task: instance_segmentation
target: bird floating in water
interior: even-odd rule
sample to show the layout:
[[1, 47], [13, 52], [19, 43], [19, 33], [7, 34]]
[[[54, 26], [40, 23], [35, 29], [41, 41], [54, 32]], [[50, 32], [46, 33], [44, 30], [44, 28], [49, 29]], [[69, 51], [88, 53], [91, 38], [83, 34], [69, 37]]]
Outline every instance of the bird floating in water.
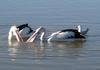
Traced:
[[27, 38], [31, 36], [34, 31], [35, 30], [31, 30], [33, 29], [27, 25], [29, 24], [21, 24], [23, 25], [15, 26], [17, 25], [11, 26], [11, 27], [9, 31], [8, 40], [11, 40], [15, 37], [17, 40], [18, 42], [20, 38], [21, 41], [23, 37], [23, 39], [26, 38]]

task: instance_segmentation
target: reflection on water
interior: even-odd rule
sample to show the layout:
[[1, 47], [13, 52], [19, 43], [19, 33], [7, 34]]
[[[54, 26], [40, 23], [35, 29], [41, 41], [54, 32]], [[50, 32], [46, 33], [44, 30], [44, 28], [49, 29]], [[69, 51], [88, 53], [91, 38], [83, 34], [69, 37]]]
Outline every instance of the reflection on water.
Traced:
[[27, 57], [33, 59], [34, 57], [35, 60], [39, 60], [39, 62], [42, 58], [42, 60], [47, 58], [62, 57], [75, 58], [79, 56], [80, 54], [80, 50], [82, 47], [85, 41], [86, 40], [76, 40], [74, 41], [59, 42], [40, 42], [40, 41], [32, 43], [23, 43], [13, 42], [15, 41], [11, 42], [11, 41], [8, 42], [9, 46], [8, 50], [9, 52], [10, 57], [11, 55], [11, 60], [14, 61], [17, 59], [21, 59], [19, 58], [24, 59], [22, 58], [26, 59], [25, 58], [27, 59]]
[[53, 46], [62, 47], [60, 48], [64, 47], [69, 48], [67, 47], [72, 48], [78, 48], [82, 47], [83, 43], [87, 40], [80, 40], [82, 39], [78, 40], [69, 41], [61, 42], [49, 42], [50, 47], [51, 46]]
[[67, 58], [75, 59], [79, 57], [80, 57], [81, 51], [82, 48], [86, 40], [75, 40], [73, 41], [59, 42], [49, 42], [49, 46], [55, 48], [53, 47], [57, 47], [59, 49], [57, 50], [56, 50], [59, 56], [67, 56]]
[[[34, 53], [34, 56], [37, 58], [38, 56], [41, 56], [41, 55], [44, 52], [45, 44], [44, 42], [34, 42], [34, 43], [21, 43], [16, 41], [8, 41], [8, 44], [9, 44], [9, 48], [8, 48], [9, 54], [12, 58], [11, 60], [14, 60], [18, 58], [19, 59], [20, 57], [18, 56], [19, 55], [23, 54], [26, 55], [25, 57], [27, 56], [28, 53], [30, 55], [31, 54], [32, 56], [29, 56], [33, 58], [32, 56], [33, 56]], [[21, 56], [21, 58], [23, 58], [23, 55]], [[30, 53], [30, 54], [29, 53]]]

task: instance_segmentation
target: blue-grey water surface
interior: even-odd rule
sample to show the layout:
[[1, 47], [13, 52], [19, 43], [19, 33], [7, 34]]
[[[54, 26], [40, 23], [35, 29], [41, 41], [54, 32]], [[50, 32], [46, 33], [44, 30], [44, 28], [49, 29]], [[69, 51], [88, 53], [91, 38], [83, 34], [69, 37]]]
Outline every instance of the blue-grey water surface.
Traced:
[[[95, 70], [100, 70], [100, 0], [0, 0], [0, 70], [90, 70], [88, 69]], [[7, 36], [11, 25], [18, 25], [23, 24], [25, 23], [29, 23], [29, 24], [34, 30], [40, 26], [41, 26], [45, 27], [47, 32], [46, 32], [48, 37], [49, 34], [58, 30], [69, 28], [75, 28], [76, 25], [82, 25], [82, 29], [84, 30], [89, 27], [89, 31], [86, 37], [86, 40], [84, 41], [80, 40], [76, 41], [58, 42], [50, 42], [52, 43], [36, 41], [35, 43], [19, 43], [15, 42], [15, 43], [8, 42]]]

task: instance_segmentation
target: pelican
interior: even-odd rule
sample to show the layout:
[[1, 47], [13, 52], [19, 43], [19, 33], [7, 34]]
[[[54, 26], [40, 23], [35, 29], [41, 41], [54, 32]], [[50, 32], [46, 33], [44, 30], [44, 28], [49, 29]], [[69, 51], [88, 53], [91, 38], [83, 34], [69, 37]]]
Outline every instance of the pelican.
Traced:
[[53, 33], [49, 36], [48, 41], [65, 41], [71, 39], [85, 39], [85, 35], [84, 37], [80, 32], [77, 31], [79, 30], [71, 29], [67, 29], [59, 31]]
[[78, 25], [77, 28], [79, 29], [66, 29], [59, 31], [53, 33], [49, 36], [48, 41], [68, 41], [70, 38], [70, 40], [73, 39], [85, 39], [85, 35], [86, 35], [89, 29], [88, 28], [84, 31], [82, 31], [81, 25]]
[[24, 24], [17, 26], [15, 25], [11, 26], [11, 27], [9, 31], [8, 40], [13, 40], [11, 39], [16, 38], [18, 40], [16, 41], [21, 41], [26, 38], [30, 37], [34, 32], [31, 27], [28, 26], [28, 24]]

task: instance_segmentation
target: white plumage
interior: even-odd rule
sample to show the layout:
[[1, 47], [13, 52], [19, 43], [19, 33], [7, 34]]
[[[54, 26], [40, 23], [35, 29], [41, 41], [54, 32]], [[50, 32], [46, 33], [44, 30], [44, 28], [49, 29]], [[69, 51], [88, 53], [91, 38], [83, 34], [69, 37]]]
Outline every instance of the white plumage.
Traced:
[[76, 35], [72, 32], [59, 32], [61, 31], [53, 33], [49, 36], [48, 41], [63, 41], [70, 38], [72, 38]]

